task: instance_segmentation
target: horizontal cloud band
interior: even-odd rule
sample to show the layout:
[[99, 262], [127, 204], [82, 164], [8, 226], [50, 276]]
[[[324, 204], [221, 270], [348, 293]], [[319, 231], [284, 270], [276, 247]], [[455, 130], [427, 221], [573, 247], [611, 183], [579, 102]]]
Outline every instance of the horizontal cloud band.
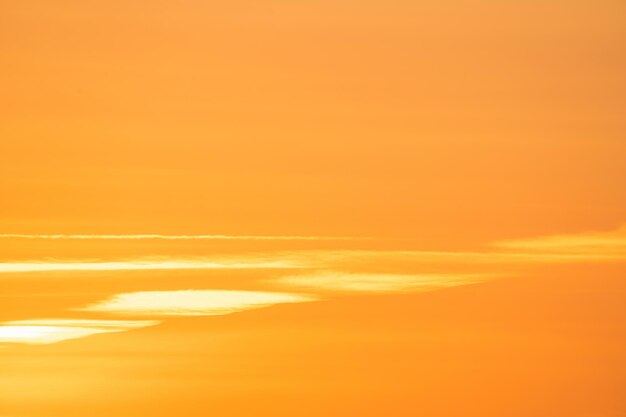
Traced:
[[175, 235], [153, 234], [106, 235], [72, 234], [0, 234], [0, 239], [37, 239], [60, 240], [252, 240], [275, 241], [283, 240], [290, 241], [304, 240], [307, 241], [316, 241], [323, 240], [327, 241], [340, 240], [370, 240], [375, 238], [367, 237], [325, 236], [271, 236], [249, 235]]
[[119, 294], [111, 298], [89, 306], [75, 309], [81, 311], [90, 311], [114, 313], [132, 315], [165, 316], [189, 316], [222, 315], [284, 303], [296, 303], [316, 301], [316, 297], [299, 294], [253, 291], [219, 290], [180, 290], [176, 291], [148, 291]]
[[139, 321], [131, 320], [99, 320], [77, 319], [42, 319], [40, 320], [23, 320], [0, 323], [0, 345], [5, 344], [49, 344], [71, 339], [75, 339], [98, 334], [120, 332], [144, 327], [153, 326], [161, 322], [153, 320], [143, 320]]

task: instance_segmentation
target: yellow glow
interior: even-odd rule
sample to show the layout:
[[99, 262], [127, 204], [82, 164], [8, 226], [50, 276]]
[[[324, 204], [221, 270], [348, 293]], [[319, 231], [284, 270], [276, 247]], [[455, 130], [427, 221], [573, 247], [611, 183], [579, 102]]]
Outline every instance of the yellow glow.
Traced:
[[44, 320], [26, 320], [7, 322], [0, 325], [0, 343], [45, 344], [59, 342], [64, 340], [80, 338], [96, 334], [118, 332], [124, 331], [136, 328], [151, 326], [160, 323], [157, 321], [130, 321], [108, 320], [94, 320], [46, 319]]
[[399, 292], [413, 292], [430, 291], [447, 287], [472, 284], [484, 281], [493, 277], [485, 275], [476, 275], [428, 274], [422, 275], [376, 274], [350, 274], [338, 272], [326, 272], [317, 274], [284, 277], [272, 281], [279, 284], [317, 290], [347, 292], [371, 292], [376, 293]]
[[139, 292], [120, 294], [102, 302], [78, 309], [84, 311], [92, 311], [118, 313], [138, 315], [177, 316], [222, 315], [284, 303], [297, 303], [315, 301], [315, 297], [297, 294], [249, 291], [213, 290], [180, 290], [178, 291], [157, 291]]

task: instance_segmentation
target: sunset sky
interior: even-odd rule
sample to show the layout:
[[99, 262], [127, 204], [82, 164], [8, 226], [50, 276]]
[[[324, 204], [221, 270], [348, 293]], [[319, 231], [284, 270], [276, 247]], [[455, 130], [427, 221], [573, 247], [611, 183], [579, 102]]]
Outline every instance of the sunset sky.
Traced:
[[0, 0], [0, 417], [198, 417], [203, 416], [340, 417], [625, 417], [626, 407], [626, 3], [622, 0], [390, 0], [210, 1], [188, 0]]

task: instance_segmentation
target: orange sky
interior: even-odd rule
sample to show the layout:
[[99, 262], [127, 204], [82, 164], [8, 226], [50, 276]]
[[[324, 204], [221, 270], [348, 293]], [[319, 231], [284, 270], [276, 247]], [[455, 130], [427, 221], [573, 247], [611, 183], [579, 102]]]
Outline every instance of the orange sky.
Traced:
[[0, 0], [0, 387], [0, 417], [145, 416], [261, 416], [590, 417], [626, 416], [625, 310], [626, 292], [626, 141], [624, 137], [626, 5], [622, 0], [539, 1], [435, 0], [261, 2], [26, 0]]

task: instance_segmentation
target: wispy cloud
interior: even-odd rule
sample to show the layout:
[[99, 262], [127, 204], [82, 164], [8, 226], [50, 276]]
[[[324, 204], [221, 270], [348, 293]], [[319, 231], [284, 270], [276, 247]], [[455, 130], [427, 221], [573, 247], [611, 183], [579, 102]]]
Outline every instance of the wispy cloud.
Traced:
[[585, 256], [593, 258], [605, 258], [626, 259], [626, 226], [615, 231], [602, 233], [596, 232], [566, 235], [556, 235], [525, 239], [504, 241], [495, 243], [494, 246], [509, 250], [521, 250], [545, 253], [552, 253], [573, 254], [577, 256]]
[[579, 242], [574, 239], [546, 238], [533, 240], [504, 242], [497, 245], [503, 248], [519, 248], [525, 251], [462, 252], [346, 250], [286, 251], [251, 254], [243, 256], [216, 256], [208, 258], [146, 258], [118, 261], [48, 261], [4, 262], [0, 263], [0, 274], [5, 273], [67, 271], [108, 271], [231, 269], [303, 269], [312, 268], [343, 269], [351, 266], [375, 263], [390, 264], [397, 263], [443, 265], [524, 265], [546, 263], [566, 263], [613, 260], [623, 259], [626, 255], [624, 247], [625, 242], [619, 239], [592, 240], [579, 238]]
[[311, 267], [335, 269], [345, 266], [375, 264], [388, 264], [392, 265], [396, 263], [442, 265], [521, 265], [551, 263], [564, 263], [583, 262], [616, 259], [616, 253], [574, 253], [521, 251], [495, 250], [481, 252], [457, 251], [424, 251], [402, 250], [319, 250], [316, 251], [280, 252], [273, 254], [277, 259], [287, 259], [293, 262]]
[[264, 269], [301, 268], [305, 266], [288, 259], [271, 259], [260, 257], [252, 258], [200, 259], [174, 259], [164, 260], [146, 259], [122, 261], [111, 261], [91, 262], [69, 261], [45, 262], [34, 261], [26, 262], [0, 263], [0, 273], [34, 272], [47, 271], [103, 271], [146, 270], [178, 270], [201, 269]]
[[177, 291], [150, 291], [119, 294], [107, 300], [81, 308], [75, 310], [104, 312], [131, 315], [168, 316], [187, 316], [222, 315], [284, 303], [298, 303], [316, 301], [316, 297], [308, 295], [274, 292], [221, 290], [181, 290]]
[[60, 240], [250, 240], [273, 241], [317, 241], [322, 240], [326, 241], [341, 240], [371, 240], [375, 238], [367, 237], [331, 236], [282, 236], [278, 235], [274, 236], [250, 235], [176, 235], [154, 234], [127, 234], [117, 235], [95, 234], [0, 234], [0, 239], [37, 239]]
[[321, 273], [291, 276], [274, 279], [270, 282], [275, 284], [317, 291], [344, 292], [388, 293], [393, 292], [420, 292], [431, 291], [443, 288], [471, 284], [485, 281], [494, 277], [489, 275], [467, 274], [424, 274], [414, 275], [392, 274], [365, 274], [334, 272], [319, 272]]
[[0, 323], [0, 344], [49, 344], [71, 339], [81, 338], [97, 334], [119, 332], [145, 327], [152, 326], [160, 323], [159, 321], [149, 320], [134, 321], [128, 320], [99, 320], [77, 319], [41, 319], [39, 320], [28, 320], [12, 321]]
[[[358, 294], [421, 292], [482, 282], [495, 278], [500, 267], [553, 263], [595, 262], [626, 260], [626, 226], [614, 232], [548, 236], [493, 243], [491, 250], [473, 252], [393, 250], [310, 250], [265, 252], [195, 258], [145, 258], [117, 261], [106, 260], [72, 261], [37, 261], [0, 263], [0, 273], [63, 271], [193, 270], [210, 269], [291, 269], [290, 275], [270, 280], [273, 285], [319, 295], [310, 295], [286, 292], [219, 290], [146, 291], [119, 294], [102, 301], [76, 310], [143, 316], [177, 316], [222, 315], [284, 303], [297, 303], [315, 301], [331, 293]], [[159, 323], [154, 321], [90, 320], [28, 320], [0, 323], [0, 344], [21, 343], [50, 343], [102, 333], [117, 332]], [[144, 235], [5, 235], [0, 238], [87, 239], [202, 239], [303, 240], [326, 239], [322, 237], [254, 236], [228, 236], [198, 235], [190, 236]], [[366, 272], [373, 271], [397, 270], [400, 264], [403, 272], [436, 267], [438, 271], [452, 265], [458, 273], [408, 274]], [[316, 273], [303, 272], [315, 267]], [[466, 271], [477, 271], [480, 273], [462, 273]]]

